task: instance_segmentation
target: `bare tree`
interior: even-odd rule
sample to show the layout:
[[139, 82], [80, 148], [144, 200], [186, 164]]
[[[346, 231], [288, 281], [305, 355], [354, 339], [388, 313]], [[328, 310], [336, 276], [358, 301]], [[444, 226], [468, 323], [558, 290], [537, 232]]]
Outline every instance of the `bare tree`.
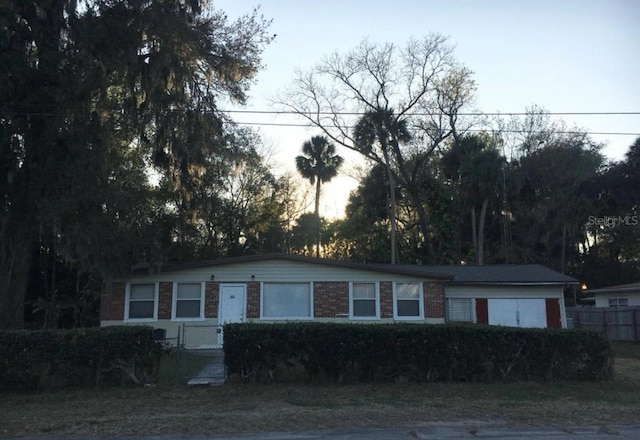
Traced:
[[[435, 258], [430, 238], [429, 218], [416, 183], [416, 176], [431, 154], [445, 140], [465, 131], [459, 117], [460, 110], [470, 103], [475, 87], [471, 71], [456, 61], [453, 55], [453, 48], [442, 35], [431, 34], [420, 40], [411, 40], [402, 48], [390, 43], [376, 44], [365, 40], [353, 50], [344, 54], [333, 53], [309, 71], [297, 71], [293, 83], [273, 101], [281, 109], [294, 112], [305, 119], [310, 125], [320, 128], [328, 138], [337, 144], [360, 153], [369, 160], [382, 165], [390, 164], [396, 181], [410, 196], [420, 220], [420, 228], [429, 261]], [[389, 114], [388, 122], [390, 126], [406, 124], [411, 139], [410, 143], [392, 142], [385, 148], [364, 148], [356, 139], [356, 121], [368, 114]]]

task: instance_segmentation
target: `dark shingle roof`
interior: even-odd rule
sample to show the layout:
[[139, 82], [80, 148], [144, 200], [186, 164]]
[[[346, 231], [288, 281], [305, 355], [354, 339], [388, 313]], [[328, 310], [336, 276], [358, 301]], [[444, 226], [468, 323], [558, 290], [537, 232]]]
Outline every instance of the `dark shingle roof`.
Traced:
[[469, 265], [462, 265], [458, 266], [448, 265], [428, 265], [422, 266], [418, 265], [402, 266], [412, 268], [417, 271], [421, 270], [447, 274], [451, 275], [453, 278], [451, 282], [455, 284], [578, 284], [577, 280], [569, 276], [560, 273], [538, 264], [524, 264], [520, 265], [485, 265], [481, 266]]
[[457, 284], [578, 284], [577, 279], [564, 275], [538, 264], [508, 265], [487, 265], [481, 266], [463, 265], [459, 266], [445, 265], [400, 265], [365, 263], [358, 263], [288, 254], [263, 254], [258, 255], [192, 262], [188, 263], [167, 263], [152, 265], [139, 265], [133, 268], [132, 272], [160, 272], [177, 271], [195, 268], [271, 260], [287, 260], [329, 266], [416, 276], [434, 279], [440, 279]]
[[590, 294], [597, 293], [606, 293], [629, 292], [640, 292], [640, 282], [636, 282], [638, 283], [634, 283], [619, 285], [611, 286], [595, 289], [589, 289], [586, 291]]

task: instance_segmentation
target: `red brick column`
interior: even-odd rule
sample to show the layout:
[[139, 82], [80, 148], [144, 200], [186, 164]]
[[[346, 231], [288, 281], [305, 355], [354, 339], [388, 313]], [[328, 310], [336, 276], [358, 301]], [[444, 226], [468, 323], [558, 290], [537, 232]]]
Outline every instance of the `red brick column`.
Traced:
[[172, 304], [173, 286], [173, 282], [159, 282], [159, 288], [158, 319], [171, 319]]
[[425, 318], [444, 318], [444, 286], [442, 283], [424, 282], [423, 287], [424, 313]]
[[348, 315], [349, 311], [349, 306], [348, 302], [349, 294], [349, 282], [314, 282], [313, 286], [314, 290], [313, 294], [314, 302], [314, 316], [317, 318], [335, 318], [337, 314], [344, 314]]
[[205, 318], [218, 318], [219, 300], [219, 283], [215, 282], [205, 282]]
[[247, 293], [246, 318], [260, 318], [260, 282], [247, 282]]
[[379, 282], [380, 306], [381, 318], [392, 318], [394, 309], [393, 304], [393, 291], [391, 282]]
[[126, 284], [119, 282], [104, 284], [100, 304], [100, 321], [113, 320], [121, 321], [124, 320], [124, 308]]

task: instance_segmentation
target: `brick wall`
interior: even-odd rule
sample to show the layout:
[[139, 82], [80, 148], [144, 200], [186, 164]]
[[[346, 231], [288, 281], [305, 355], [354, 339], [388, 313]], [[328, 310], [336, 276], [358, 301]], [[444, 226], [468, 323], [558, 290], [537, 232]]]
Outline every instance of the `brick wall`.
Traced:
[[349, 311], [349, 282], [316, 282], [313, 284], [314, 290], [314, 317], [319, 318], [335, 318], [337, 314], [344, 314], [348, 315]]
[[111, 283], [106, 285], [105, 285], [101, 296], [100, 313], [100, 319], [104, 321], [109, 320], [124, 320], [124, 311], [125, 293], [126, 283]]
[[218, 314], [219, 302], [219, 283], [215, 282], [205, 282], [205, 318], [217, 318]]
[[260, 318], [260, 282], [247, 282], [247, 303], [246, 318]]
[[171, 319], [172, 304], [173, 286], [173, 282], [159, 282], [158, 302], [158, 319]]
[[[349, 314], [349, 282], [314, 282], [314, 318], [333, 318], [338, 314]], [[125, 296], [126, 283], [113, 283], [106, 286], [101, 297], [100, 320], [124, 320]], [[424, 318], [444, 318], [444, 286], [440, 283], [425, 282], [423, 286], [424, 300]], [[161, 282], [159, 288], [158, 319], [171, 319], [173, 283], [169, 282]], [[205, 287], [205, 318], [217, 318], [219, 305], [219, 282], [206, 282]], [[260, 282], [247, 282], [247, 303], [246, 318], [260, 318]], [[393, 318], [393, 297], [392, 282], [379, 282], [380, 296], [380, 306], [381, 318]]]
[[444, 318], [444, 285], [441, 283], [434, 283], [426, 282], [423, 284], [424, 314], [425, 318]]
[[381, 318], [393, 318], [393, 295], [392, 282], [379, 282], [380, 306]]

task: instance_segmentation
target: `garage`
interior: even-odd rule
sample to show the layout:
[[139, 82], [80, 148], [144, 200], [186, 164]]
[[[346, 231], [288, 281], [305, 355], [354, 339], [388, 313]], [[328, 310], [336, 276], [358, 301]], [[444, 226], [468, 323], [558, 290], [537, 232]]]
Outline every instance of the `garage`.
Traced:
[[445, 313], [447, 322], [469, 322], [501, 326], [528, 328], [566, 328], [566, 314], [564, 306], [564, 289], [568, 286], [577, 285], [577, 280], [539, 265], [496, 265], [494, 266], [440, 266], [432, 269], [453, 275], [454, 279], [448, 282], [445, 287]]
[[528, 328], [547, 328], [547, 319], [546, 308], [544, 299], [494, 299], [488, 298], [488, 324], [493, 325], [497, 325]]

